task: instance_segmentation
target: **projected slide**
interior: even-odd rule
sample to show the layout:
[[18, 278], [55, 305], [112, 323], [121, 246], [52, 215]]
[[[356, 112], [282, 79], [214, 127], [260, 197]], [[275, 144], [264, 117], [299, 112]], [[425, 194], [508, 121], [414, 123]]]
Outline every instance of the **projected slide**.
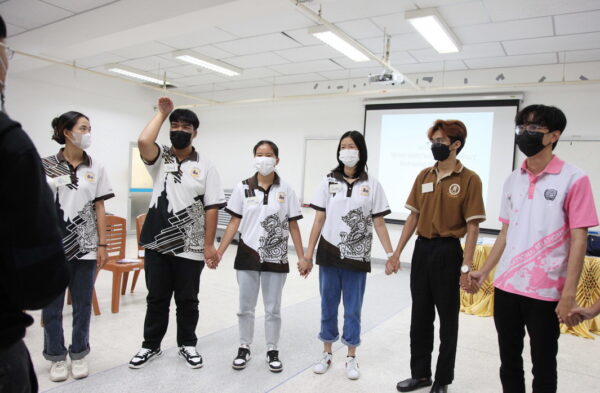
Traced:
[[387, 194], [394, 194], [394, 198], [390, 200], [391, 211], [401, 211], [411, 189], [405, 186], [413, 183], [415, 178], [422, 169], [432, 165], [433, 160], [429, 142], [426, 138], [425, 132], [433, 123], [437, 119], [460, 119], [466, 126], [468, 131], [467, 142], [457, 158], [468, 168], [476, 168], [482, 181], [484, 201], [486, 199], [490, 161], [494, 112], [457, 112], [453, 113], [406, 114], [383, 115], [381, 121], [381, 138], [379, 156], [379, 178]]

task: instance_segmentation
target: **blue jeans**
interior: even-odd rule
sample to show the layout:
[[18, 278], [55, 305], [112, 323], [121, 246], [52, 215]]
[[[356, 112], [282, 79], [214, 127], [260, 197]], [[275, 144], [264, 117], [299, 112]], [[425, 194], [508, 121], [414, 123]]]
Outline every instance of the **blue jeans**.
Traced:
[[321, 299], [321, 329], [318, 337], [321, 341], [329, 343], [336, 342], [339, 338], [338, 321], [337, 317], [340, 300], [343, 294], [344, 314], [344, 322], [342, 339], [342, 343], [348, 346], [355, 347], [360, 346], [361, 316], [362, 305], [366, 283], [366, 277], [367, 273], [334, 267], [324, 266], [319, 266], [319, 280]]
[[62, 320], [65, 292], [60, 295], [42, 311], [42, 318], [44, 325], [44, 347], [43, 354], [44, 358], [50, 361], [57, 361], [66, 360], [67, 352], [72, 360], [82, 359], [90, 352], [89, 341], [89, 330], [92, 305], [92, 297], [96, 267], [96, 260], [72, 260], [67, 263], [69, 274], [69, 285], [73, 307], [73, 324], [71, 344], [68, 351], [65, 347]]

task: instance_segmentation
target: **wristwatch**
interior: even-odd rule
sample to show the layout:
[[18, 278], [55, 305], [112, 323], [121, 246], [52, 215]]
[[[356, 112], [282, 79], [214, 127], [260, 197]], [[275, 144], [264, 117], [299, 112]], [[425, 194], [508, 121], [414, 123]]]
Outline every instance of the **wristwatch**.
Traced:
[[392, 257], [394, 254], [393, 252], [389, 252], [387, 253], [386, 254], [386, 255], [388, 259]]
[[471, 267], [468, 265], [463, 264], [461, 267], [461, 273], [467, 274], [468, 273], [471, 271]]

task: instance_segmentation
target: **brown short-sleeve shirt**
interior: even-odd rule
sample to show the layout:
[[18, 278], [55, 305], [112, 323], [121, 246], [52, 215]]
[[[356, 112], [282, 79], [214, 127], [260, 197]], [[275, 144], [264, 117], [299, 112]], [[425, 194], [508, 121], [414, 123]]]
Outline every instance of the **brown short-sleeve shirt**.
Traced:
[[468, 221], [475, 220], [480, 222], [485, 220], [485, 212], [482, 194], [482, 184], [478, 174], [466, 168], [458, 161], [455, 170], [450, 174], [438, 180], [437, 164], [433, 167], [427, 168], [420, 172], [415, 181], [413, 187], [406, 203], [406, 208], [420, 215], [417, 226], [417, 234], [426, 238], [447, 237], [462, 238], [466, 233], [466, 226]]

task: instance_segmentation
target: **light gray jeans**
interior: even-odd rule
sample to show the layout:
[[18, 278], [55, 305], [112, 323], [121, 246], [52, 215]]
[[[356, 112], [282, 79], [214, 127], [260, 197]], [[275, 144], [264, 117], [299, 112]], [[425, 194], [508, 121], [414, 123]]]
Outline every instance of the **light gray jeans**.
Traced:
[[253, 340], [254, 333], [255, 311], [259, 291], [260, 287], [262, 290], [265, 313], [265, 332], [267, 348], [272, 349], [277, 349], [277, 345], [279, 341], [281, 326], [281, 305], [282, 291], [287, 277], [287, 273], [264, 272], [245, 270], [237, 270], [237, 277], [239, 288], [239, 310], [238, 314], [240, 342], [241, 344], [250, 346]]

